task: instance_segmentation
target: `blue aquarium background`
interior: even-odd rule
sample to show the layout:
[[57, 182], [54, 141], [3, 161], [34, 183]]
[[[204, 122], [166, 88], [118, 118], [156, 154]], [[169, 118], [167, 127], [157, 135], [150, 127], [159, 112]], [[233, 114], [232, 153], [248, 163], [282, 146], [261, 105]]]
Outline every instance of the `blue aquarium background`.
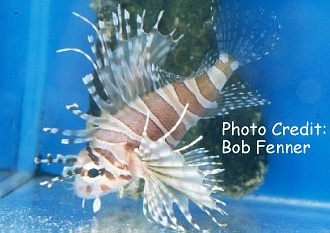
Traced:
[[[43, 126], [75, 129], [84, 128], [84, 122], [66, 110], [65, 105], [78, 102], [82, 110], [87, 111], [89, 106], [88, 94], [80, 78], [93, 71], [91, 64], [78, 53], [55, 53], [59, 49], [69, 47], [77, 47], [90, 52], [87, 37], [93, 30], [70, 12], [75, 11], [93, 20], [95, 16], [87, 0], [74, 1], [58, 0], [33, 0], [26, 2], [5, 0], [0, 2], [0, 52], [1, 56], [0, 101], [0, 197], [0, 230], [24, 231], [32, 228], [36, 230], [63, 231], [70, 229], [81, 232], [95, 230], [113, 232], [126, 232], [146, 232], [162, 229], [158, 225], [149, 223], [143, 218], [141, 201], [126, 199], [120, 200], [114, 195], [104, 201], [105, 211], [95, 217], [91, 210], [91, 203], [87, 203], [85, 209], [81, 209], [81, 201], [75, 197], [69, 187], [61, 185], [48, 189], [37, 184], [43, 180], [33, 174], [55, 174], [61, 172], [61, 166], [42, 166], [40, 171], [34, 163], [34, 157], [39, 154], [44, 155], [51, 153], [76, 154], [82, 145], [68, 146], [59, 144], [60, 136], [44, 134], [41, 130]], [[269, 1], [253, 0], [256, 6], [262, 5], [267, 11], [274, 11], [278, 21], [281, 25], [280, 40], [274, 50], [261, 60], [240, 68], [239, 73], [264, 97], [271, 101], [271, 105], [262, 107], [263, 120], [267, 129], [266, 140], [272, 144], [311, 144], [306, 154], [270, 154], [268, 172], [264, 182], [258, 190], [241, 200], [228, 199], [227, 203], [229, 216], [224, 219], [230, 226], [222, 231], [235, 232], [325, 232], [330, 232], [330, 148], [330, 74], [330, 43], [330, 3], [325, 0], [291, 0]], [[272, 128], [278, 121], [288, 126], [304, 126], [307, 122], [323, 126], [320, 135], [276, 136], [270, 132]]]

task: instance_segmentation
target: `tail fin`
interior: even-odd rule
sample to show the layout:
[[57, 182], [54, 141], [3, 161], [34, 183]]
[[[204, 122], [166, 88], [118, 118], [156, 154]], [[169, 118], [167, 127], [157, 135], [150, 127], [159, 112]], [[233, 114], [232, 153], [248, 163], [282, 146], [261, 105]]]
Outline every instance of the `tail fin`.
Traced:
[[255, 9], [250, 9], [250, 6], [246, 7], [240, 3], [235, 1], [235, 5], [231, 7], [229, 3], [223, 4], [222, 0], [220, 5], [218, 0], [214, 0], [213, 4], [214, 12], [214, 26], [219, 54], [224, 53], [231, 55], [234, 59], [238, 61], [240, 65], [244, 65], [256, 60], [258, 60], [269, 53], [275, 46], [279, 38], [278, 34], [281, 27], [277, 22], [276, 16], [273, 13], [269, 14], [259, 7], [256, 11]]

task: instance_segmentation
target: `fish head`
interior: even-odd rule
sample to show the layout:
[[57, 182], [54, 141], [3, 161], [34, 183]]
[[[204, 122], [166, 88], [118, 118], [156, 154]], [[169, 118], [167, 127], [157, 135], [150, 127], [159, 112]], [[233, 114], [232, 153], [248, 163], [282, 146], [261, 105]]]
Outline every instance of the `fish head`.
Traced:
[[[113, 164], [109, 163], [105, 163], [102, 159], [93, 160], [91, 155], [91, 151], [87, 149], [83, 149], [79, 154], [77, 158], [77, 162], [70, 169], [72, 170], [73, 167], [77, 167], [76, 171], [77, 171], [74, 177], [73, 185], [75, 193], [78, 197], [85, 199], [94, 199], [105, 195], [111, 192], [116, 192], [120, 191], [131, 181], [132, 177], [128, 172], [123, 173], [123, 171], [116, 168]], [[64, 168], [62, 175], [64, 176], [67, 172]]]

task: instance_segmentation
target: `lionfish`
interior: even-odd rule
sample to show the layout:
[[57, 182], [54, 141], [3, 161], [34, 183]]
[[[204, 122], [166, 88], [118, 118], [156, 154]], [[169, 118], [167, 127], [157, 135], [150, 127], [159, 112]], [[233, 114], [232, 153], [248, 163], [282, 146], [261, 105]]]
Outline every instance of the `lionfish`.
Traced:
[[[216, 155], [209, 155], [205, 149], [201, 148], [188, 151], [188, 149], [202, 139], [202, 135], [186, 146], [177, 149], [178, 144], [186, 132], [200, 119], [225, 114], [234, 109], [265, 104], [265, 100], [260, 98], [257, 93], [249, 91], [243, 83], [237, 83], [224, 87], [227, 81], [238, 67], [260, 58], [272, 50], [278, 39], [277, 33], [272, 31], [276, 25], [274, 16], [271, 17], [270, 24], [264, 29], [260, 29], [257, 23], [250, 29], [248, 16], [242, 24], [237, 14], [231, 14], [227, 11], [222, 11], [215, 21], [218, 52], [208, 56], [199, 70], [190, 77], [184, 77], [170, 73], [160, 68], [167, 55], [177, 44], [182, 37], [173, 38], [174, 31], [166, 35], [160, 34], [158, 26], [164, 11], [159, 12], [158, 19], [149, 33], [143, 30], [144, 13], [136, 16], [136, 35], [132, 36], [129, 12], [118, 5], [118, 11], [112, 14], [112, 21], [115, 31], [114, 39], [109, 39], [104, 21], [99, 21], [96, 25], [77, 13], [72, 13], [91, 26], [97, 34], [98, 44], [92, 36], [87, 36], [95, 59], [82, 50], [75, 48], [62, 49], [57, 52], [73, 51], [84, 55], [92, 64], [96, 75], [88, 74], [82, 79], [89, 93], [101, 111], [101, 116], [94, 116], [82, 112], [77, 104], [67, 105], [67, 109], [85, 121], [90, 126], [81, 130], [63, 130], [56, 128], [43, 128], [45, 132], [68, 136], [60, 141], [64, 144], [79, 143], [87, 143], [86, 147], [77, 155], [63, 155], [59, 154], [55, 157], [49, 154], [44, 158], [36, 157], [35, 163], [61, 163], [65, 164], [61, 175], [40, 184], [50, 187], [57, 181], [73, 179], [73, 187], [77, 196], [83, 199], [83, 208], [86, 199], [93, 199], [93, 211], [98, 212], [101, 206], [100, 197], [113, 192], [123, 193], [139, 181], [144, 179], [143, 204], [143, 212], [148, 220], [152, 220], [166, 227], [181, 231], [186, 229], [178, 219], [176, 212], [180, 211], [189, 225], [199, 230], [201, 226], [196, 222], [190, 212], [189, 203], [193, 203], [209, 216], [218, 226], [225, 226], [215, 217], [228, 214], [221, 208], [226, 204], [217, 198], [217, 193], [222, 190], [215, 175], [223, 171]], [[102, 99], [94, 83], [95, 78], [100, 80], [107, 99]], [[116, 45], [114, 49], [109, 47], [110, 42]], [[260, 16], [258, 22], [263, 21]]]

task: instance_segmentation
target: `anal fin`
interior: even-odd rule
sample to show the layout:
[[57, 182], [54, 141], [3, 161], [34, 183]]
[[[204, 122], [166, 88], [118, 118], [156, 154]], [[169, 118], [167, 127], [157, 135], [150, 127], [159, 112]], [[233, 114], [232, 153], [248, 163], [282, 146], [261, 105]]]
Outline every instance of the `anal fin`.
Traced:
[[253, 107], [258, 107], [270, 104], [270, 101], [264, 98], [256, 91], [249, 88], [245, 82], [239, 81], [230, 83], [227, 83], [221, 92], [221, 96], [217, 103], [217, 107], [213, 109], [208, 109], [204, 117], [204, 118], [208, 118], [213, 117], [219, 115], [226, 115], [230, 112], [234, 110]]

